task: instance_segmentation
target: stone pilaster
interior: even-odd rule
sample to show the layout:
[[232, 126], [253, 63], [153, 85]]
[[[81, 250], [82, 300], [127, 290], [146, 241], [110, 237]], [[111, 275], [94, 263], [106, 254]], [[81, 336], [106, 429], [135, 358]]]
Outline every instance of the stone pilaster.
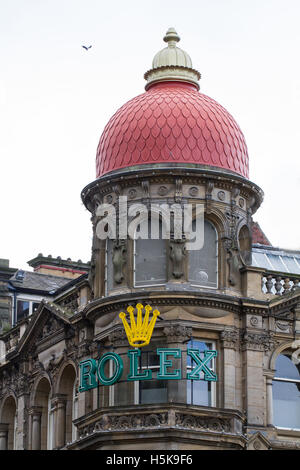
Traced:
[[226, 328], [220, 335], [223, 348], [224, 372], [224, 389], [223, 396], [224, 408], [228, 408], [232, 409], [236, 408], [236, 347], [238, 343], [238, 332], [236, 328]]
[[8, 432], [9, 424], [4, 423], [0, 423], [0, 450], [7, 450], [8, 448]]

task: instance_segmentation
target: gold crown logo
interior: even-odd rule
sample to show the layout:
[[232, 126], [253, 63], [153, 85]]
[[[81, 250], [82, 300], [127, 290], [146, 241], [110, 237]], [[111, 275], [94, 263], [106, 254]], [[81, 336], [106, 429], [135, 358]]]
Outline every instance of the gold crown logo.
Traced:
[[134, 315], [134, 307], [130, 306], [126, 309], [130, 316], [130, 327], [126, 319], [126, 315], [123, 311], [118, 315], [122, 320], [129, 344], [133, 347], [142, 347], [148, 345], [150, 341], [157, 318], [160, 314], [159, 310], [154, 310], [152, 318], [149, 324], [149, 316], [152, 309], [150, 305], [145, 305], [145, 312], [144, 321], [142, 318], [142, 309], [144, 308], [142, 304], [138, 303], [136, 306], [137, 312], [136, 321]]

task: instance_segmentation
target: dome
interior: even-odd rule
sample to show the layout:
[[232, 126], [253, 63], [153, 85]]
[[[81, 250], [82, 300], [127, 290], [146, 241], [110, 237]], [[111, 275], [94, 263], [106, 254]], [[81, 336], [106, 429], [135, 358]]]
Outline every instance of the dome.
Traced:
[[[176, 52], [170, 55], [162, 50], [155, 56], [152, 69], [144, 75], [147, 80], [146, 92], [132, 99], [121, 107], [110, 119], [103, 132], [97, 149], [96, 166], [97, 178], [110, 172], [140, 165], [178, 166], [219, 168], [248, 178], [248, 154], [244, 136], [237, 123], [227, 110], [211, 98], [198, 91], [200, 74], [192, 68], [189, 56], [180, 50], [183, 54]], [[165, 36], [168, 40], [168, 49], [177, 49], [175, 38], [179, 39], [175, 30], [171, 27]], [[190, 61], [183, 65], [183, 61]]]

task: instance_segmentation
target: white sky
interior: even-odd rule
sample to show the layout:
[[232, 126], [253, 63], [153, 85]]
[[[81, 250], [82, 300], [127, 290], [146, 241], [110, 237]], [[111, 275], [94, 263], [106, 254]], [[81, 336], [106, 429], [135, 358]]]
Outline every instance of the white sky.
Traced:
[[[265, 200], [255, 217], [272, 243], [285, 248], [300, 249], [299, 187], [300, 183], [299, 117], [300, 101], [300, 0], [159, 0], [113, 0], [0, 0], [0, 155], [1, 161], [0, 196], [0, 258], [9, 258], [12, 267], [29, 269], [26, 262], [39, 253], [89, 261], [91, 250], [91, 225], [89, 213], [81, 203], [80, 193], [84, 186], [95, 179], [95, 160], [97, 144], [106, 122], [122, 104], [144, 91], [143, 73], [151, 67], [153, 55], [165, 46], [162, 39], [168, 27], [175, 27], [181, 38], [179, 46], [188, 52], [196, 69], [202, 73], [201, 91], [218, 101], [235, 117], [245, 135], [250, 157], [250, 179], [265, 191]], [[88, 52], [83, 49], [81, 44], [93, 46]]]

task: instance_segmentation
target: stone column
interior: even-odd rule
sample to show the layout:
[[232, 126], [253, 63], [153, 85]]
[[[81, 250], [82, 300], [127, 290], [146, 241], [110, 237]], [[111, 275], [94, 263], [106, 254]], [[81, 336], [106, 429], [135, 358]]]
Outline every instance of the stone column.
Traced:
[[29, 413], [31, 414], [32, 418], [32, 450], [40, 450], [41, 448], [41, 423], [42, 411], [42, 407], [37, 406], [30, 408]]
[[273, 394], [272, 389], [274, 373], [272, 372], [266, 374], [266, 385], [267, 405], [267, 426], [273, 426]]
[[8, 424], [0, 423], [0, 450], [7, 450], [8, 448], [8, 429], [9, 425]]
[[66, 409], [67, 395], [62, 394], [55, 395], [52, 403], [54, 415], [54, 428], [55, 432], [54, 437], [54, 444], [56, 448], [60, 448], [64, 446], [66, 442], [65, 443], [66, 435]]

